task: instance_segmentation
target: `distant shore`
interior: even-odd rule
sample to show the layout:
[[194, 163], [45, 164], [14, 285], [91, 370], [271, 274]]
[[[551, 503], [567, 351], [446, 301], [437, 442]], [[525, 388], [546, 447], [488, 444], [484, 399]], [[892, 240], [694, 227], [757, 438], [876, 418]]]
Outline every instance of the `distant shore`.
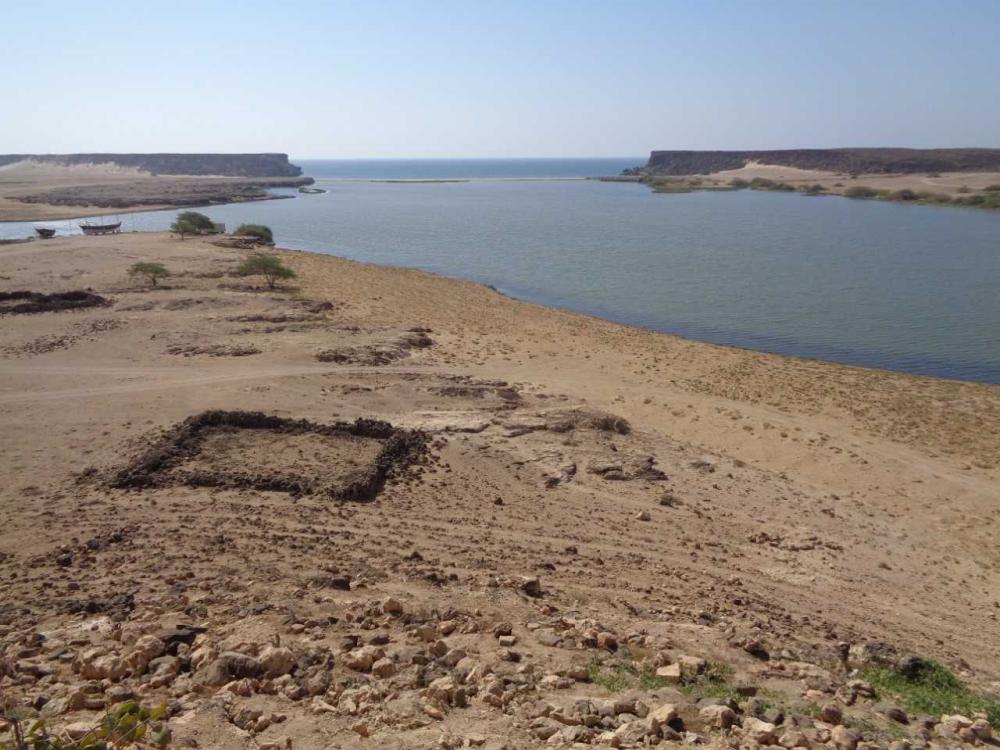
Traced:
[[105, 165], [63, 165], [29, 162], [21, 162], [0, 167], [0, 221], [54, 221], [112, 214], [119, 214], [284, 198], [268, 193], [269, 188], [310, 186], [315, 181], [310, 177], [233, 177], [154, 175], [134, 169]]
[[657, 193], [681, 193], [749, 189], [776, 192], [794, 192], [809, 196], [838, 196], [863, 200], [880, 200], [907, 204], [947, 206], [993, 210], [1000, 210], [1000, 172], [980, 172], [849, 174], [750, 162], [745, 167], [704, 174], [679, 175], [648, 172], [640, 168], [629, 174], [598, 177], [600, 181], [645, 184]]

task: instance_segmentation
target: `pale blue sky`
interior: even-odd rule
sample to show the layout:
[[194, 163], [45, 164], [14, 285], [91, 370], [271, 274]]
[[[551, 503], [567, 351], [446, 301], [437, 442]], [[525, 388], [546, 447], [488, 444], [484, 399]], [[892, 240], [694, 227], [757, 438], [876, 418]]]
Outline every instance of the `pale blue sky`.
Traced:
[[733, 1], [587, 2], [583, 0], [520, 2], [316, 2], [312, 0], [219, 2], [70, 2], [10, 0], [0, 14], [0, 153], [106, 151], [286, 151], [297, 157], [633, 156], [658, 148], [762, 148], [864, 145], [947, 146], [1000, 146], [1000, 0]]

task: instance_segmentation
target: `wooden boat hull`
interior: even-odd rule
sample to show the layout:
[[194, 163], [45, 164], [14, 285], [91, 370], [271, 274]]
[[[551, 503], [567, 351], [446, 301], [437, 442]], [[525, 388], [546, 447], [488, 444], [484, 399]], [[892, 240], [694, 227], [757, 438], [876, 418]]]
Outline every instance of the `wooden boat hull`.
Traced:
[[54, 236], [57, 230], [49, 228], [35, 227], [35, 230], [39, 237], [44, 238], [50, 238]]
[[88, 224], [84, 223], [79, 225], [84, 234], [89, 235], [101, 235], [117, 233], [120, 232], [121, 222], [110, 224]]

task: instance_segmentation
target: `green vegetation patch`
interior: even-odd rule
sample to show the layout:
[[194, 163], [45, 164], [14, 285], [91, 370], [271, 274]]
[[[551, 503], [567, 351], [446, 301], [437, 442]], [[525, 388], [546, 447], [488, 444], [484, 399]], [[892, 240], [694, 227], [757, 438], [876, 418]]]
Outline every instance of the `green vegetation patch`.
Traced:
[[236, 229], [235, 234], [239, 236], [248, 236], [255, 237], [265, 242], [273, 243], [273, 233], [269, 226], [257, 224], [242, 224]]
[[4, 706], [3, 717], [9, 724], [9, 743], [0, 741], [0, 749], [9, 747], [13, 750], [104, 750], [110, 748], [140, 750], [146, 748], [167, 748], [171, 743], [171, 735], [163, 720], [167, 713], [165, 705], [154, 708], [144, 707], [134, 701], [127, 701], [116, 706], [107, 712], [91, 731], [78, 739], [72, 739], [61, 733], [50, 731], [43, 719], [31, 720], [9, 704]]
[[987, 209], [990, 210], [1000, 210], [1000, 191], [991, 191], [969, 196], [963, 196], [955, 198], [952, 204], [956, 205]]
[[804, 185], [799, 187], [798, 191], [806, 195], [821, 195], [827, 191], [819, 182], [811, 185]]
[[638, 665], [628, 657], [621, 657], [606, 662], [595, 656], [588, 665], [588, 672], [592, 683], [602, 686], [614, 693], [634, 688], [649, 691], [670, 687], [670, 682], [657, 676], [655, 669], [649, 663]]
[[871, 187], [858, 185], [860, 186], [853, 186], [847, 189], [844, 194], [847, 198], [862, 199], [873, 199], [879, 196], [879, 191]]
[[718, 662], [710, 662], [702, 673], [698, 674], [682, 675], [681, 684], [681, 690], [686, 694], [700, 698], [704, 697], [739, 700], [740, 696], [735, 687], [730, 683], [734, 673], [734, 668], [727, 664]]
[[977, 712], [985, 712], [992, 725], [1000, 725], [1000, 699], [975, 692], [942, 665], [931, 660], [921, 660], [906, 671], [887, 668], [875, 668], [864, 671], [864, 677], [880, 695], [891, 695], [898, 699], [909, 712], [938, 717], [945, 714], [960, 714], [969, 716]]
[[780, 182], [766, 178], [757, 177], [750, 181], [750, 188], [756, 190], [761, 190], [783, 192], [795, 192], [796, 188], [792, 185], [784, 182]]

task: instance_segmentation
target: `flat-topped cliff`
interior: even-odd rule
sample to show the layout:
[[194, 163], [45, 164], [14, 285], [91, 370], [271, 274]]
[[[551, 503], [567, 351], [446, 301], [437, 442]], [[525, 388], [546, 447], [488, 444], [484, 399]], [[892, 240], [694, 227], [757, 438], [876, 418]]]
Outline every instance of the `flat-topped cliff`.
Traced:
[[204, 153], [162, 153], [140, 154], [79, 153], [75, 154], [16, 154], [0, 155], [0, 166], [23, 161], [30, 161], [67, 166], [108, 164], [141, 170], [156, 175], [224, 176], [243, 177], [296, 177], [302, 174], [301, 168], [290, 163], [286, 153], [252, 153], [236, 154]]
[[908, 148], [836, 148], [832, 149], [806, 149], [719, 151], [661, 150], [652, 151], [646, 165], [632, 170], [639, 174], [683, 175], [710, 173], [741, 168], [752, 162], [800, 169], [863, 174], [902, 174], [928, 172], [983, 172], [1000, 170], [1000, 149], [978, 148], [913, 149]]

